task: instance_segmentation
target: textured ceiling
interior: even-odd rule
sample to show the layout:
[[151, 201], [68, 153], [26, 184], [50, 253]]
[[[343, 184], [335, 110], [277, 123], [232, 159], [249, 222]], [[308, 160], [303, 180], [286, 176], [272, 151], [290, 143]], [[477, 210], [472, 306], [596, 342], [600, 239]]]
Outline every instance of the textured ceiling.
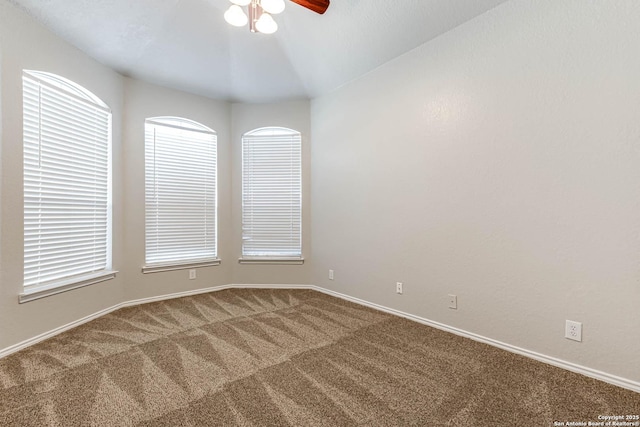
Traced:
[[224, 21], [223, 14], [230, 4], [229, 0], [9, 0], [21, 7], [61, 37], [101, 62], [124, 74], [165, 86], [220, 99], [245, 102], [264, 102], [298, 98], [310, 98], [326, 93], [506, 1], [502, 0], [332, 0], [329, 10], [322, 16], [289, 2], [283, 13], [275, 17], [280, 29], [274, 35], [252, 34], [247, 27], [233, 28]]

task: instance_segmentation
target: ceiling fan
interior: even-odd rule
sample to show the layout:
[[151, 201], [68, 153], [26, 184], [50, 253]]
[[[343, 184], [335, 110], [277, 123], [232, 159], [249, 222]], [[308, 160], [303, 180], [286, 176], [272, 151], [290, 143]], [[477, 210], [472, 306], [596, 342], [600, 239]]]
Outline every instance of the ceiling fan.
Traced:
[[[285, 7], [285, 0], [229, 0], [233, 3], [224, 15], [225, 20], [231, 25], [241, 27], [249, 23], [251, 32], [255, 32], [271, 34], [277, 31], [278, 26], [272, 16], [282, 12]], [[324, 14], [330, 5], [330, 0], [290, 0], [293, 2], [310, 10], [319, 14]], [[248, 16], [241, 7], [248, 6]]]
[[324, 14], [328, 8], [330, 4], [330, 0], [290, 0], [293, 2], [315, 12], [319, 14]]

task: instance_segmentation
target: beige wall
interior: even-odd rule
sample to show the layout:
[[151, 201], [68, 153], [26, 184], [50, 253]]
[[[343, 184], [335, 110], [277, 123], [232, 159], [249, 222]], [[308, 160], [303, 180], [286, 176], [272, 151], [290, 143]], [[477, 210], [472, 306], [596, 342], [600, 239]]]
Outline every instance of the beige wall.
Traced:
[[[636, 1], [520, 0], [506, 3], [387, 64], [344, 87], [312, 102], [312, 193], [314, 284], [543, 354], [639, 382], [640, 326], [640, 157], [640, 3]], [[563, 339], [565, 319], [583, 322], [583, 343]], [[459, 310], [448, 310], [447, 293], [457, 294]], [[395, 281], [404, 281], [404, 295], [395, 295]], [[335, 282], [326, 279], [329, 268], [335, 269]]]
[[[311, 143], [310, 130], [310, 101], [303, 100], [271, 104], [257, 104], [253, 105], [236, 103], [232, 105], [232, 137], [231, 148], [233, 165], [232, 170], [233, 186], [232, 195], [232, 242], [233, 284], [310, 284], [311, 265], [313, 261], [311, 241], [310, 147]], [[302, 205], [303, 219], [302, 238], [305, 263], [301, 265], [259, 265], [237, 264], [241, 254], [241, 241], [242, 231], [241, 214], [242, 202], [241, 198], [242, 182], [241, 174], [242, 168], [241, 163], [242, 159], [241, 142], [242, 135], [249, 131], [268, 126], [284, 127], [296, 130], [302, 133], [302, 142], [303, 200]]]
[[123, 268], [122, 137], [122, 77], [116, 73], [92, 60], [78, 50], [61, 41], [28, 18], [20, 11], [5, 1], [0, 1], [0, 89], [2, 108], [0, 143], [2, 161], [1, 165], [0, 266], [0, 349], [4, 348], [114, 305], [122, 301], [126, 274], [120, 271], [116, 279], [23, 304], [18, 304], [18, 295], [22, 292], [23, 276], [23, 218], [22, 115], [22, 69], [29, 69], [49, 72], [63, 76], [81, 85], [99, 97], [111, 108], [113, 115], [113, 266], [117, 271]]

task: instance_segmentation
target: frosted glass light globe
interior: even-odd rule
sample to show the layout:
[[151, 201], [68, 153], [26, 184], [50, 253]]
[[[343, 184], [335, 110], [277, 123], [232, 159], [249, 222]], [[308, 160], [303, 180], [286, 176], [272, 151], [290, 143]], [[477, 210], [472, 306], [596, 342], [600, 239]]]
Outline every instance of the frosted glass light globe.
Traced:
[[229, 24], [234, 26], [241, 27], [247, 24], [248, 18], [240, 6], [234, 4], [225, 12], [224, 17]]
[[256, 29], [261, 33], [267, 34], [271, 34], [276, 32], [278, 28], [277, 24], [273, 18], [269, 13], [264, 12], [256, 22]]
[[264, 10], [270, 14], [278, 14], [285, 10], [285, 0], [261, 0], [261, 6]]
[[246, 6], [251, 3], [251, 0], [229, 0], [233, 3], [239, 6]]

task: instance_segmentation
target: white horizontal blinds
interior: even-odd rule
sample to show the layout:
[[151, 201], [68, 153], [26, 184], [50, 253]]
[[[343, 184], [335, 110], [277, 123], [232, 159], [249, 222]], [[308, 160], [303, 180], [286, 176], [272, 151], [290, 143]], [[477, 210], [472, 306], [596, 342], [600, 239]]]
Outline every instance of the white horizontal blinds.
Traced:
[[244, 135], [242, 141], [242, 209], [242, 229], [243, 235], [242, 256], [249, 258], [302, 258], [301, 239], [301, 133], [292, 130], [281, 128], [263, 128]]
[[47, 285], [55, 286], [59, 282], [110, 268], [110, 135], [111, 113], [105, 106], [95, 103], [93, 95], [83, 96], [84, 90], [61, 78], [43, 73], [25, 71], [23, 77], [24, 189], [24, 290]]
[[161, 117], [147, 120], [145, 124], [145, 198], [146, 264], [175, 263], [184, 263], [217, 258], [217, 138], [215, 132], [200, 124], [185, 119]]

